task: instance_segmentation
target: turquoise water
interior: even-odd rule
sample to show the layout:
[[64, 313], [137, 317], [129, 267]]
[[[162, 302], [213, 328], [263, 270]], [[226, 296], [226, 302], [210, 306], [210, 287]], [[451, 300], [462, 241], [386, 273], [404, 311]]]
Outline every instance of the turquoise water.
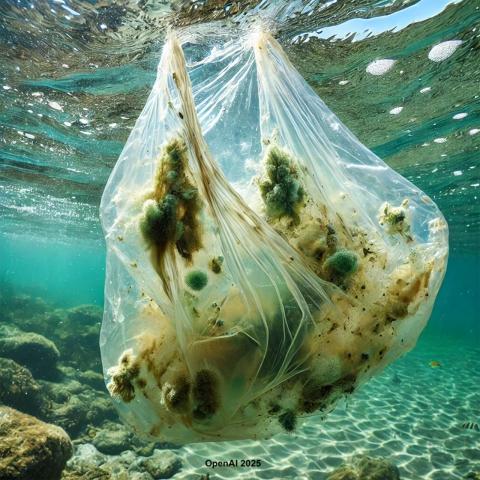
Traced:
[[[150, 480], [154, 478], [262, 478], [327, 479], [333, 470], [361, 455], [384, 459], [398, 468], [401, 480], [440, 480], [480, 478], [480, 321], [480, 209], [478, 204], [480, 128], [480, 5], [473, 0], [287, 2], [277, 15], [276, 35], [295, 66], [327, 104], [364, 144], [424, 191], [439, 205], [449, 224], [451, 253], [445, 278], [428, 325], [415, 350], [392, 365], [324, 419], [314, 416], [298, 431], [263, 442], [248, 441], [184, 446], [153, 444], [136, 439], [121, 424], [103, 384], [98, 340], [104, 297], [105, 247], [98, 219], [99, 202], [105, 183], [153, 84], [167, 24], [183, 25], [256, 14], [282, 2], [179, 2], [10, 1], [0, 4], [0, 59], [4, 67], [0, 79], [0, 358], [13, 356], [5, 345], [13, 338], [32, 331], [54, 342], [60, 354], [54, 361], [45, 353], [36, 358], [15, 358], [21, 366], [32, 371], [35, 384], [22, 396], [6, 394], [16, 383], [4, 384], [0, 372], [0, 402], [63, 427], [75, 444], [74, 454], [62, 479], [99, 478]], [[434, 45], [449, 40], [463, 41], [449, 58], [436, 62], [427, 57]], [[259, 459], [261, 466], [210, 468], [206, 460]], [[395, 59], [393, 70], [379, 76], [368, 74], [368, 66], [378, 59]], [[168, 456], [172, 467], [165, 477], [156, 477], [144, 459], [153, 458], [157, 465]], [[47, 376], [36, 373], [35, 363], [45, 365]], [[355, 480], [390, 479], [363, 475]]]
[[[91, 304], [103, 306], [103, 294], [105, 267], [105, 253], [103, 244], [78, 243], [74, 246], [50, 240], [25, 237], [12, 238], [4, 237], [0, 239], [0, 248], [3, 254], [2, 269], [2, 282], [18, 292], [23, 292], [42, 297], [60, 307], [70, 307], [81, 304]], [[443, 333], [466, 339], [477, 339], [480, 332], [480, 326], [478, 320], [478, 300], [480, 293], [480, 255], [469, 255], [455, 254], [450, 257], [447, 272], [426, 331], [439, 335]]]

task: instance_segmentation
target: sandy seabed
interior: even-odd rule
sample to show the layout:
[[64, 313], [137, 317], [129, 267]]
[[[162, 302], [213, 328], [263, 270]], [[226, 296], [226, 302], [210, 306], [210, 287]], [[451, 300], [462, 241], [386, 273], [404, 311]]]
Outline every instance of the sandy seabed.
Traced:
[[[222, 443], [192, 444], [175, 451], [182, 458], [183, 468], [172, 478], [198, 480], [201, 475], [209, 474], [209, 480], [230, 479], [292, 479], [325, 480], [333, 470], [358, 455], [384, 458], [398, 467], [401, 480], [447, 480], [466, 479], [473, 472], [480, 472], [480, 429], [463, 427], [467, 423], [480, 425], [480, 344], [475, 344], [461, 339], [449, 339], [447, 334], [443, 339], [424, 338], [415, 350], [388, 368], [378, 377], [370, 381], [345, 403], [341, 405], [322, 422], [319, 417], [311, 417], [293, 435], [285, 434], [268, 441], [257, 442], [245, 441]], [[238, 466], [210, 468], [206, 467], [206, 461], [238, 461]], [[242, 460], [260, 460], [261, 467], [241, 467]], [[435, 369], [429, 364], [433, 361], [441, 362]]]

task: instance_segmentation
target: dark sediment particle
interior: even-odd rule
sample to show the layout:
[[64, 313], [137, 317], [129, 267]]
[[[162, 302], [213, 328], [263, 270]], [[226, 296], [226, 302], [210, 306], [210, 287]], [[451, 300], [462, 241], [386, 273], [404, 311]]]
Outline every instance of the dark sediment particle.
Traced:
[[396, 212], [388, 211], [388, 210], [387, 206], [384, 211], [385, 216], [385, 220], [389, 225], [396, 226], [400, 224], [405, 221], [406, 215], [405, 217], [405, 212], [401, 211]]
[[391, 305], [386, 318], [387, 323], [391, 323], [392, 321], [399, 320], [405, 318], [408, 314], [408, 302], [397, 301], [399, 302], [395, 302]]
[[193, 417], [198, 420], [205, 420], [211, 418], [219, 408], [219, 404], [218, 381], [215, 375], [212, 371], [204, 369], [197, 372], [192, 389], [192, 394], [194, 402]]
[[209, 265], [209, 267], [213, 273], [217, 274], [221, 273], [222, 269], [223, 259], [224, 261], [223, 256], [217, 256], [219, 257], [214, 257], [210, 260]]
[[327, 225], [327, 244], [328, 248], [332, 249], [336, 248], [338, 240], [337, 238], [335, 229], [330, 225]]
[[142, 378], [138, 378], [136, 381], [136, 383], [139, 389], [144, 390], [146, 388], [147, 384], [146, 380]]
[[328, 403], [328, 399], [332, 391], [333, 387], [332, 385], [321, 385], [314, 383], [310, 382], [305, 384], [303, 388], [302, 393], [300, 400], [300, 411], [307, 413], [312, 413], [315, 411], [326, 407]]
[[333, 384], [321, 385], [312, 381], [306, 383], [303, 388], [299, 403], [299, 411], [305, 413], [313, 413], [314, 411], [327, 409], [334, 399], [339, 396], [342, 392], [345, 394], [350, 394], [354, 392], [357, 378], [355, 374], [351, 374], [343, 377], [334, 383]]
[[296, 417], [295, 413], [291, 410], [287, 410], [279, 416], [278, 419], [280, 423], [285, 430], [285, 431], [290, 432], [294, 431], [296, 427]]
[[339, 326], [339, 324], [335, 322], [333, 322], [328, 331], [327, 334], [332, 332], [336, 330]]
[[272, 404], [268, 412], [268, 413], [272, 415], [280, 412], [281, 408], [278, 404]]
[[344, 393], [349, 394], [353, 393], [355, 389], [357, 378], [355, 374], [350, 374], [341, 378], [341, 379], [334, 385], [339, 387]]

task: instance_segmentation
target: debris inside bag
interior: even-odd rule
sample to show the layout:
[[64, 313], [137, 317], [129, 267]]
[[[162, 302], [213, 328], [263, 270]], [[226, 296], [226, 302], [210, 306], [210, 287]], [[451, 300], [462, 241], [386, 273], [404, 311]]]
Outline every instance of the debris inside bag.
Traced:
[[[107, 386], [123, 419], [139, 435], [179, 443], [270, 437], [279, 432], [293, 432], [308, 414], [326, 415], [341, 397], [351, 394], [366, 380], [413, 347], [427, 321], [444, 274], [448, 250], [446, 221], [432, 201], [366, 149], [341, 125], [291, 65], [278, 43], [263, 31], [250, 39], [236, 38], [203, 65], [215, 89], [196, 106], [194, 93], [207, 91], [205, 85], [192, 85], [180, 42], [172, 33], [165, 44], [153, 90], [110, 178], [102, 198], [101, 215], [107, 242], [106, 308], [102, 328], [101, 347]], [[222, 121], [223, 116], [233, 112], [243, 94], [249, 98], [245, 108], [254, 111], [258, 137], [257, 176], [249, 180], [255, 191], [248, 199], [241, 196], [219, 166], [230, 164], [212, 151], [206, 139], [237, 138], [239, 159], [245, 142], [242, 126]], [[241, 68], [242, 76], [230, 76], [228, 68]], [[216, 62], [223, 68], [212, 74]]]

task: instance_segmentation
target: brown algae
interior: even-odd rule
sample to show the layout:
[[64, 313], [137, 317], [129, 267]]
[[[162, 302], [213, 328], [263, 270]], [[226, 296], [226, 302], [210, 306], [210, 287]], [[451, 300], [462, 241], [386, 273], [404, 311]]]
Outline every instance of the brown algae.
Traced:
[[144, 203], [142, 216], [140, 220], [140, 230], [145, 241], [154, 249], [159, 265], [168, 247], [174, 245], [179, 254], [190, 262], [193, 254], [202, 247], [200, 222], [198, 217], [202, 206], [197, 189], [188, 178], [188, 159], [187, 148], [183, 140], [177, 138], [166, 144], [161, 157], [154, 192]]
[[120, 359], [118, 367], [114, 367], [109, 370], [110, 380], [107, 387], [112, 397], [121, 399], [127, 403], [131, 401], [135, 398], [135, 393], [134, 380], [139, 376], [139, 367], [134, 361], [133, 353], [130, 349], [129, 351], [124, 352]]

